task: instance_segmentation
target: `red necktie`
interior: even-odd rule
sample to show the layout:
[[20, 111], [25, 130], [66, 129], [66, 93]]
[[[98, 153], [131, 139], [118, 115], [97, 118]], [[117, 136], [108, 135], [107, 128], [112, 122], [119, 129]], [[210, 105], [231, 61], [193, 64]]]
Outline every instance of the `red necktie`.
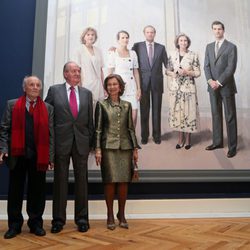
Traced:
[[75, 117], [73, 118], [77, 118], [78, 112], [77, 102], [76, 97], [75, 89], [72, 85], [70, 88], [71, 92], [70, 90], [70, 95], [69, 99], [71, 111], [73, 116]]
[[152, 67], [153, 57], [153, 52], [152, 43], [149, 43], [149, 54], [148, 54], [150, 66]]
[[29, 104], [30, 104], [29, 107], [29, 111], [30, 115], [33, 115], [34, 109], [34, 101], [30, 101]]

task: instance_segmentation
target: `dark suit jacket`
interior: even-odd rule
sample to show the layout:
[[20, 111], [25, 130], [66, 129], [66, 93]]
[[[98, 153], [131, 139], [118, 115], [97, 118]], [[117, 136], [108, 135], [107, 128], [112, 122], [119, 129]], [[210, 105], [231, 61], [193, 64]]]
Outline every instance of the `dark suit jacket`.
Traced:
[[[3, 153], [8, 153], [8, 155], [7, 164], [10, 169], [14, 169], [17, 162], [18, 157], [12, 157], [11, 154], [11, 136], [12, 118], [12, 114], [13, 108], [17, 100], [18, 99], [12, 99], [14, 100], [10, 100], [7, 102], [7, 106], [3, 115], [0, 126], [0, 151]], [[50, 104], [46, 103], [45, 104], [46, 106], [48, 111], [49, 119], [49, 131], [50, 135], [49, 137], [50, 143], [49, 147], [50, 153], [50, 162], [54, 163], [54, 126], [53, 122], [54, 116], [53, 108]]]
[[[224, 40], [218, 52], [217, 58], [215, 58], [215, 42], [208, 44], [206, 48], [205, 57], [204, 68], [206, 79], [218, 80], [223, 86], [218, 88], [219, 89], [215, 90], [220, 92], [222, 96], [229, 96], [236, 93], [237, 91], [235, 82], [234, 75], [236, 69], [237, 59], [237, 47], [232, 43], [226, 40]], [[213, 94], [215, 92], [208, 83], [208, 91]]]
[[132, 118], [132, 108], [130, 103], [126, 101], [120, 100], [120, 104], [115, 106], [111, 102], [109, 98], [105, 100], [97, 103], [95, 114], [95, 125], [96, 129], [95, 136], [95, 147], [105, 149], [117, 149], [126, 150], [133, 149], [138, 147], [137, 140], [135, 135], [135, 131]]
[[93, 135], [94, 131], [93, 120], [93, 106], [92, 95], [90, 91], [82, 87], [78, 86], [79, 92], [79, 102], [80, 100], [78, 115], [76, 119], [72, 115], [70, 108], [66, 90], [66, 83], [60, 84], [50, 87], [45, 101], [51, 104], [54, 108], [54, 117], [55, 139], [55, 150], [56, 154], [61, 155], [65, 155], [70, 154], [72, 147], [74, 139], [75, 140], [78, 152], [81, 155], [87, 156], [92, 146]]
[[134, 44], [132, 49], [137, 53], [139, 64], [139, 70], [141, 81], [141, 87], [144, 92], [149, 91], [150, 83], [151, 85], [151, 90], [161, 93], [163, 93], [163, 78], [162, 65], [163, 63], [166, 69], [167, 66], [167, 62], [168, 60], [166, 51], [165, 46], [162, 45], [158, 43], [154, 42], [154, 55], [153, 60], [152, 67], [150, 67], [147, 50], [146, 43], [147, 42], [140, 42]]

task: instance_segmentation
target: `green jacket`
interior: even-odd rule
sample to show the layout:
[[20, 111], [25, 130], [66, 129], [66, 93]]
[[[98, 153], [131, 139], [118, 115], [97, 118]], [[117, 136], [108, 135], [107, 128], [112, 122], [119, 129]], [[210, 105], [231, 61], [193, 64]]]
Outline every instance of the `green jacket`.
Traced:
[[95, 117], [95, 148], [104, 149], [116, 149], [127, 150], [131, 149], [138, 148], [138, 145], [135, 133], [132, 117], [132, 108], [130, 103], [126, 101], [120, 100], [120, 104], [113, 104], [109, 98], [102, 101], [98, 102], [96, 106]]

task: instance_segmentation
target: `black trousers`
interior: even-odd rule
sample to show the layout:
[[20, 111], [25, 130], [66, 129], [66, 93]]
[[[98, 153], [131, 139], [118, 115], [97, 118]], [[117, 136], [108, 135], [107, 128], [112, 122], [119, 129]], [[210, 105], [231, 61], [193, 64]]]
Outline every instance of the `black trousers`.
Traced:
[[22, 209], [24, 190], [27, 176], [27, 208], [26, 208], [28, 216], [29, 216], [28, 223], [29, 228], [43, 227], [43, 221], [42, 216], [44, 211], [46, 195], [45, 196], [46, 172], [37, 171], [36, 163], [36, 159], [26, 159], [20, 156], [14, 169], [9, 171], [9, 180], [8, 203], [8, 224], [9, 228], [13, 228], [18, 230], [22, 228], [23, 222]]
[[75, 217], [74, 219], [76, 224], [79, 225], [89, 224], [88, 211], [88, 184], [87, 165], [88, 155], [84, 156], [78, 153], [76, 145], [74, 140], [72, 148], [71, 153], [67, 155], [56, 155], [56, 159], [54, 173], [53, 196], [53, 217], [52, 224], [58, 224], [63, 226], [66, 221], [66, 211], [68, 191], [68, 179], [70, 159], [72, 157], [74, 173], [75, 183]]
[[149, 124], [150, 104], [150, 97], [151, 95], [152, 105], [152, 135], [155, 141], [156, 140], [160, 140], [161, 138], [161, 117], [162, 97], [162, 93], [156, 92], [157, 91], [148, 90], [150, 91], [143, 92], [142, 95], [140, 102], [140, 107], [141, 127], [141, 137], [143, 140], [147, 140], [149, 136]]
[[235, 100], [235, 95], [227, 96], [222, 96], [218, 93], [216, 94], [210, 94], [210, 100], [212, 115], [213, 138], [213, 144], [216, 145], [223, 145], [223, 117], [222, 106], [224, 106], [224, 110], [226, 126], [227, 129], [228, 147], [229, 150], [236, 150], [237, 146], [237, 118]]

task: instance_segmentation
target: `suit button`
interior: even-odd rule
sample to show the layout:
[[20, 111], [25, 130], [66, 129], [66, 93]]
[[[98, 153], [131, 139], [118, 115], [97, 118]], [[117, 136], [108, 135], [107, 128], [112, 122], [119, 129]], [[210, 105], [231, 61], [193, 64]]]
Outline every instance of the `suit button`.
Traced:
[[120, 116], [120, 113], [116, 114], [119, 116]]
[[118, 137], [120, 137], [119, 133], [117, 136]]

